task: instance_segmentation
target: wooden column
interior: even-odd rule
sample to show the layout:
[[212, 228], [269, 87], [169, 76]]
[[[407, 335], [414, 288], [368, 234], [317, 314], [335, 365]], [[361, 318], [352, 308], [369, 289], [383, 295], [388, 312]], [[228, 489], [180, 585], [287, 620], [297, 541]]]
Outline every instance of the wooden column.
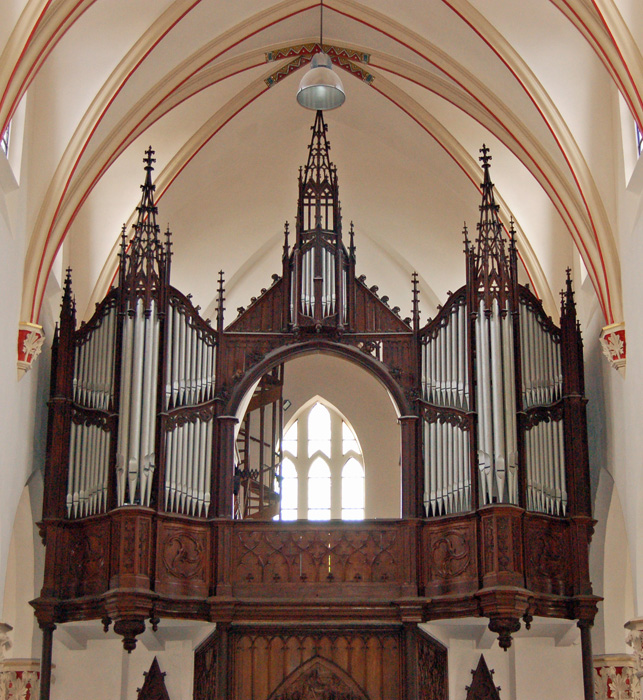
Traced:
[[594, 674], [591, 637], [591, 629], [592, 623], [587, 620], [580, 620], [576, 623], [580, 629], [581, 637], [581, 646], [583, 674], [584, 700], [594, 700], [594, 685], [593, 678]]
[[219, 416], [218, 420], [219, 426], [219, 462], [215, 465], [217, 476], [216, 481], [217, 487], [216, 491], [217, 517], [232, 518], [233, 498], [234, 452], [234, 433], [238, 419], [234, 416]]
[[217, 694], [216, 696], [217, 700], [229, 700], [231, 690], [229, 681], [230, 677], [229, 648], [229, 632], [230, 622], [217, 622], [216, 632], [218, 641], [217, 648]]
[[418, 672], [417, 626], [417, 623], [404, 622], [404, 649], [405, 671], [405, 688], [400, 697], [404, 700], [418, 700], [419, 695]]
[[419, 467], [417, 457], [417, 432], [418, 416], [408, 415], [399, 417], [401, 429], [401, 490], [402, 518], [413, 518], [420, 517], [420, 509], [418, 489], [418, 473]]
[[52, 657], [53, 633], [56, 626], [52, 623], [41, 624], [43, 634], [40, 677], [40, 691], [39, 700], [49, 700], [50, 696]]

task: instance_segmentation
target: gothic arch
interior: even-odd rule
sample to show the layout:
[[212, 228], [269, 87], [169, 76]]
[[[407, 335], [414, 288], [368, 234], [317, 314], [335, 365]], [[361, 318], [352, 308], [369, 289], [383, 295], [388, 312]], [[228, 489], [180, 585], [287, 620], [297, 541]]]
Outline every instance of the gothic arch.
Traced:
[[399, 416], [405, 416], [410, 414], [409, 402], [402, 388], [383, 364], [368, 354], [352, 346], [329, 340], [315, 338], [315, 339], [282, 346], [270, 352], [258, 362], [247, 370], [244, 375], [235, 386], [226, 405], [224, 413], [230, 416], [238, 415], [245, 399], [262, 376], [277, 366], [297, 357], [314, 353], [324, 353], [345, 359], [367, 371], [377, 378], [388, 392]]
[[318, 697], [317, 691], [332, 691], [332, 697], [338, 700], [369, 700], [368, 696], [350, 676], [338, 666], [332, 662], [320, 656], [315, 656], [304, 663], [292, 672], [276, 690], [269, 696], [268, 700], [313, 700]]

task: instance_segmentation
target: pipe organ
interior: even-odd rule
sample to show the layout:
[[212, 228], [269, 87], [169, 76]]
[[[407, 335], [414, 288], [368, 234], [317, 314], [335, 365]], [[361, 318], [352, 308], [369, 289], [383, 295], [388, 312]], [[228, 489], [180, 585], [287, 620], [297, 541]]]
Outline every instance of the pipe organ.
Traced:
[[[465, 232], [465, 282], [423, 326], [420, 322], [417, 274], [413, 278], [411, 318], [404, 319], [355, 269], [354, 229], [344, 246], [336, 169], [330, 160], [323, 114], [316, 114], [306, 166], [300, 172], [294, 244], [286, 224], [281, 273], [226, 326], [223, 272], [219, 275], [216, 325], [202, 318], [190, 298], [170, 285], [170, 233], [163, 242], [156, 220], [151, 149], [146, 153], [143, 192], [130, 242], [123, 232], [118, 280], [88, 322], [77, 329], [70, 274], [65, 283], [60, 324], [53, 344], [50, 414], [42, 530], [47, 543], [44, 589], [34, 605], [42, 625], [76, 619], [100, 619], [113, 626], [132, 650], [147, 618], [184, 617], [215, 621], [224, 656], [230, 624], [315, 625], [320, 615], [337, 628], [356, 624], [350, 606], [358, 600], [361, 620], [371, 625], [398, 624], [403, 639], [408, 621], [482, 615], [506, 649], [513, 632], [535, 615], [569, 618], [590, 624], [597, 609], [588, 574], [588, 549], [592, 528], [581, 343], [569, 273], [558, 327], [545, 313], [537, 297], [518, 281], [518, 260], [513, 227], [506, 233], [497, 213], [487, 148], [482, 148], [482, 202], [475, 241]], [[401, 472], [400, 519], [349, 523], [280, 522], [278, 512], [284, 374], [290, 358], [322, 351], [341, 357], [372, 373], [386, 387], [400, 415]], [[233, 697], [223, 670], [217, 677], [217, 698]], [[405, 662], [408, 673], [417, 673], [416, 659]], [[417, 654], [413, 642], [402, 653]]]

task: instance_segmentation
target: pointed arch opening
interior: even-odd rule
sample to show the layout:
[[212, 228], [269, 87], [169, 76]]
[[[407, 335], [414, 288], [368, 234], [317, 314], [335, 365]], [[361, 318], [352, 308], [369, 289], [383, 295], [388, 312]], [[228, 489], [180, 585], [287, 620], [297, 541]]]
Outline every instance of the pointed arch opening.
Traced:
[[[278, 391], [263, 377], [255, 387], [251, 398], [241, 404], [248, 407], [238, 425], [237, 460], [236, 517], [283, 520], [357, 520], [401, 517], [400, 427], [397, 412], [389, 394], [376, 377], [353, 363], [325, 353], [316, 353], [295, 357], [281, 366]], [[261, 400], [262, 396], [273, 402], [269, 405]], [[260, 493], [264, 504], [259, 505]]]

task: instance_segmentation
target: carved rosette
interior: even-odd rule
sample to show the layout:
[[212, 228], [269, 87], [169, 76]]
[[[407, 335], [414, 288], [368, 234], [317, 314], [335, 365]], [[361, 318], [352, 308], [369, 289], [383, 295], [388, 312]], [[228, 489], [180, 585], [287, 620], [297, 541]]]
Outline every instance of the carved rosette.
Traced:
[[624, 321], [619, 323], [609, 325], [603, 328], [599, 339], [605, 356], [612, 366], [620, 372], [624, 374], [626, 361], [626, 348], [625, 325]]
[[33, 362], [41, 352], [45, 337], [43, 327], [36, 324], [25, 322], [19, 323], [18, 340], [18, 379], [22, 378], [27, 371], [31, 368]]
[[13, 659], [0, 662], [0, 700], [37, 700], [40, 692], [40, 661], [31, 659]]
[[641, 700], [640, 682], [637, 672], [637, 661], [634, 655], [620, 654], [610, 654], [612, 655], [595, 656], [593, 661], [594, 667], [594, 688], [596, 700]]

